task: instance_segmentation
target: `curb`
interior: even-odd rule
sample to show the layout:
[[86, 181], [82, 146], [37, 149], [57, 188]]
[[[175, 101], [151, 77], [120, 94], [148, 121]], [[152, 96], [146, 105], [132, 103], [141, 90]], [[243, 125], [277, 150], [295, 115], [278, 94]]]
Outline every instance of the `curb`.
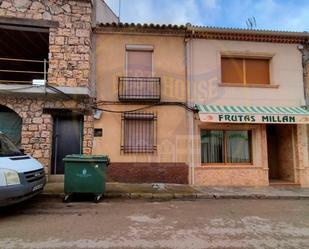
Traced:
[[[309, 196], [289, 195], [268, 195], [258, 194], [236, 195], [223, 194], [209, 193], [138, 193], [132, 192], [134, 193], [112, 192], [108, 192], [104, 194], [104, 199], [130, 199], [137, 200], [135, 199], [156, 200], [160, 200], [164, 201], [173, 200], [197, 200], [210, 199], [214, 200], [225, 199], [240, 199], [249, 200], [247, 199], [254, 200], [279, 200], [277, 199], [284, 200], [309, 200]], [[40, 197], [47, 198], [63, 198], [65, 193], [46, 193], [46, 192], [39, 195]]]

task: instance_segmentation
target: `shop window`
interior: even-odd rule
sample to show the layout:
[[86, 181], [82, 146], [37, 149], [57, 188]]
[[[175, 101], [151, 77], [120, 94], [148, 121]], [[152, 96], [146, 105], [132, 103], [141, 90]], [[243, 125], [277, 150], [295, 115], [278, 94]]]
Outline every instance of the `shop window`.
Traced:
[[228, 83], [245, 84], [243, 85], [250, 84], [270, 84], [270, 77], [269, 64], [270, 60], [262, 58], [243, 58], [221, 57], [221, 71], [222, 83]]
[[231, 164], [235, 163], [240, 164], [247, 164], [252, 162], [251, 155], [251, 131], [237, 131], [213, 130], [209, 130], [201, 129], [201, 162], [207, 164]]
[[122, 141], [121, 150], [125, 153], [153, 153], [156, 149], [156, 115], [153, 113], [124, 113], [122, 116], [122, 127], [123, 125], [122, 134]]

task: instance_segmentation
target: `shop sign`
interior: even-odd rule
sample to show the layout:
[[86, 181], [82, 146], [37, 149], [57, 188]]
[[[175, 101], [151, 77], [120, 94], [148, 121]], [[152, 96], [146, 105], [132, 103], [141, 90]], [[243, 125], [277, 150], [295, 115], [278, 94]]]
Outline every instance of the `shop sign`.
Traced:
[[201, 113], [199, 115], [202, 122], [228, 123], [261, 123], [284, 124], [309, 124], [309, 116], [303, 115], [266, 115], [268, 114], [262, 115], [256, 115], [234, 114], [215, 114], [205, 113]]

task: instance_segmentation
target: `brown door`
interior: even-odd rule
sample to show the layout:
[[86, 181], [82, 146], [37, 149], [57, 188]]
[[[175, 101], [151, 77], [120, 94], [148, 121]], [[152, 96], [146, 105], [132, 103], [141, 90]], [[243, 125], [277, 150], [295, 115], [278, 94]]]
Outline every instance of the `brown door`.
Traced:
[[268, 125], [267, 128], [267, 141], [268, 159], [269, 175], [269, 179], [279, 179], [279, 174], [278, 155], [278, 149], [277, 143], [278, 139], [277, 138], [276, 127], [273, 125]]

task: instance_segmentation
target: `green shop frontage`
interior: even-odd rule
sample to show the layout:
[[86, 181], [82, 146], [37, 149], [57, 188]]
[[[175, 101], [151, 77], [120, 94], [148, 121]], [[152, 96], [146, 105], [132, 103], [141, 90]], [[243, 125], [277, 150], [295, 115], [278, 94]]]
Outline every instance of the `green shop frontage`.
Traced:
[[195, 134], [198, 140], [195, 147], [195, 160], [192, 174], [193, 174], [195, 184], [214, 186], [253, 186], [286, 185], [305, 187], [309, 186], [308, 144], [307, 137], [307, 126], [309, 123], [309, 111], [304, 107], [240, 106], [197, 105], [199, 119], [195, 121]]

